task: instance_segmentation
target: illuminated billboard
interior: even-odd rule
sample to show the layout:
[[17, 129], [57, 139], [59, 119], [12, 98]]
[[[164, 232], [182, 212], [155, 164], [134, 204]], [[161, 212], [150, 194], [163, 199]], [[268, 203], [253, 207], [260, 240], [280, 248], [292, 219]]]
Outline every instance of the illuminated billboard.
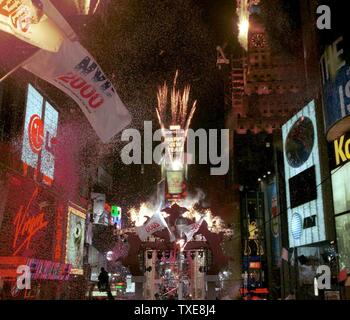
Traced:
[[111, 208], [111, 215], [112, 225], [115, 225], [120, 231], [122, 224], [122, 211], [120, 207], [115, 205], [112, 205]]
[[27, 101], [24, 127], [22, 151], [21, 159], [25, 165], [29, 166], [39, 171], [43, 174], [43, 181], [50, 185], [54, 179], [55, 162], [54, 147], [56, 141], [58, 122], [58, 113], [50, 103], [46, 101], [42, 95], [31, 85], [28, 85]]
[[315, 243], [326, 240], [325, 225], [322, 190], [321, 180], [320, 161], [315, 102], [313, 101], [290, 119], [287, 123], [283, 125], [282, 130], [284, 149], [284, 159], [286, 192], [288, 217], [289, 243], [290, 247], [296, 247]]
[[337, 240], [337, 244], [339, 256], [339, 262], [340, 270], [344, 268], [350, 269], [350, 236], [349, 232], [350, 224], [350, 148], [350, 132], [348, 132], [329, 144], [329, 153], [331, 172], [333, 199], [334, 209]]
[[7, 178], [6, 189], [8, 193], [4, 204], [4, 215], [0, 230], [0, 256], [17, 256], [48, 260], [52, 260], [54, 253], [54, 243], [56, 227], [57, 201], [53, 194], [46, 189], [39, 186], [31, 179], [27, 179], [21, 176], [9, 174]]
[[333, 192], [334, 213], [337, 215], [343, 213], [350, 212], [350, 183], [349, 185], [350, 177], [350, 131], [340, 137], [329, 144], [329, 154], [331, 171]]
[[71, 274], [83, 274], [83, 262], [84, 248], [85, 228], [85, 224], [86, 214], [83, 212], [72, 207], [68, 207], [68, 212], [67, 234], [66, 243], [66, 264], [72, 264]]
[[350, 32], [347, 25], [348, 17], [347, 2], [343, 1], [337, 1], [325, 0], [321, 2], [329, 6], [332, 13], [332, 17], [338, 17], [332, 20], [332, 27], [328, 30], [326, 37], [323, 31], [319, 31], [319, 42], [321, 55], [320, 62], [320, 68], [322, 76], [323, 92], [324, 114], [328, 141], [332, 141], [336, 139], [350, 128], [350, 75], [349, 71], [350, 63]]

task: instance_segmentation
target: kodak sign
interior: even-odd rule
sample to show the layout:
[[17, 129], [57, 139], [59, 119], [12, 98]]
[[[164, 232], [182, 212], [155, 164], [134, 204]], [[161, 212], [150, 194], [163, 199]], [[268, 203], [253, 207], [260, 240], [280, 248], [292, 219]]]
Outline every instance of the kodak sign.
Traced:
[[333, 142], [334, 148], [335, 165], [337, 166], [341, 165], [350, 160], [350, 135], [343, 135], [338, 139]]

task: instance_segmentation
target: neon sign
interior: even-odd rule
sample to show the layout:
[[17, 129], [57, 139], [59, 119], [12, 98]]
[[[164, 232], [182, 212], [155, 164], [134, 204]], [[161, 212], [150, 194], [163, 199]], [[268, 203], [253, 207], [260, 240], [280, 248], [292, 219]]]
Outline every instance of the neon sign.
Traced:
[[118, 229], [121, 229], [121, 219], [122, 215], [121, 208], [119, 206], [113, 205], [111, 206], [111, 210], [112, 224], [117, 226]]
[[31, 208], [32, 204], [38, 196], [39, 189], [35, 187], [34, 193], [33, 193], [27, 206], [21, 205], [18, 211], [15, 216], [13, 223], [15, 229], [15, 233], [13, 242], [12, 247], [14, 251], [13, 256], [16, 256], [23, 248], [28, 249], [33, 237], [41, 230], [47, 227], [48, 222], [45, 219], [45, 214], [42, 210], [38, 214], [33, 216], [29, 216], [29, 212]]
[[54, 179], [54, 169], [55, 165], [54, 146], [56, 142], [57, 129], [58, 125], [58, 113], [43, 97], [33, 86], [28, 85], [27, 106], [25, 119], [22, 152], [21, 159], [26, 166], [29, 166], [35, 169], [40, 169], [40, 171], [43, 175], [43, 180], [46, 184], [51, 185]]

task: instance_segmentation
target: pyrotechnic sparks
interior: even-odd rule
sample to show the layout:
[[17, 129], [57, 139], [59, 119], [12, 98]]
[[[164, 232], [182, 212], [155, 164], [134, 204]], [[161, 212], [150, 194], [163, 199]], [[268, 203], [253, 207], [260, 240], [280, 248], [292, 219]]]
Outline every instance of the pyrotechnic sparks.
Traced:
[[[233, 232], [232, 229], [226, 227], [226, 225], [222, 218], [214, 215], [210, 209], [205, 209], [201, 210], [197, 209], [198, 205], [202, 201], [204, 194], [201, 190], [196, 195], [192, 197], [190, 196], [185, 199], [180, 201], [179, 205], [188, 209], [188, 212], [184, 213], [182, 216], [191, 220], [199, 221], [202, 215], [204, 214], [204, 220], [208, 223], [208, 228], [211, 232], [218, 233], [223, 232], [226, 236], [230, 236]], [[152, 217], [155, 212], [161, 210], [159, 204], [155, 204], [150, 201], [141, 204], [139, 209], [135, 208], [130, 209], [128, 213], [129, 217], [133, 224], [137, 227], [142, 226], [147, 220], [147, 219]], [[167, 218], [168, 214], [162, 211], [163, 218]]]
[[238, 39], [242, 47], [246, 50], [247, 50], [248, 46], [248, 42], [249, 22], [249, 0], [238, 0], [237, 2], [237, 6], [238, 24], [239, 32]]
[[[184, 134], [178, 155], [175, 159], [169, 148], [166, 148], [167, 152], [167, 158], [171, 166], [175, 165], [179, 159], [183, 159], [184, 153], [184, 148], [188, 130], [195, 112], [196, 110], [197, 102], [195, 100], [190, 110], [189, 108], [189, 97], [191, 88], [190, 85], [186, 85], [183, 90], [177, 89], [177, 85], [179, 72], [176, 71], [170, 96], [170, 121], [167, 121], [168, 87], [166, 83], [158, 87], [157, 98], [158, 105], [156, 109], [157, 116], [162, 132], [163, 136], [165, 136], [165, 126], [178, 126], [184, 130]], [[191, 111], [188, 116], [188, 110]]]
[[156, 107], [159, 122], [161, 127], [162, 128], [169, 124], [170, 125], [180, 125], [182, 128], [189, 127], [191, 120], [196, 109], [196, 100], [193, 104], [190, 112], [190, 116], [187, 118], [189, 107], [188, 109], [190, 91], [191, 87], [187, 84], [182, 91], [177, 88], [178, 71], [176, 71], [170, 96], [170, 112], [171, 116], [170, 123], [167, 123], [168, 88], [166, 83], [158, 88], [157, 98], [158, 104], [157, 109]]

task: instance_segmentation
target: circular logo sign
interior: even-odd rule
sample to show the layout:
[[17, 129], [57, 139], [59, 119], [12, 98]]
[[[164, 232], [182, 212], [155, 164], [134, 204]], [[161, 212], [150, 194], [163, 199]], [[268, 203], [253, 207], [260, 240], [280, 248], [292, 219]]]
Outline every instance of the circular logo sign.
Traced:
[[291, 230], [293, 238], [296, 240], [300, 239], [300, 238], [302, 234], [302, 218], [299, 213], [294, 213], [291, 220]]
[[286, 153], [286, 157], [289, 165], [294, 168], [297, 168], [304, 164], [307, 161], [311, 154], [313, 149], [315, 137], [314, 127], [312, 121], [307, 117], [301, 117], [292, 127], [286, 139], [286, 143], [285, 147]]
[[28, 127], [28, 131], [29, 143], [31, 148], [34, 153], [38, 154], [40, 151], [42, 147], [44, 139], [44, 124], [40, 117], [36, 114], [34, 114], [30, 119]]

